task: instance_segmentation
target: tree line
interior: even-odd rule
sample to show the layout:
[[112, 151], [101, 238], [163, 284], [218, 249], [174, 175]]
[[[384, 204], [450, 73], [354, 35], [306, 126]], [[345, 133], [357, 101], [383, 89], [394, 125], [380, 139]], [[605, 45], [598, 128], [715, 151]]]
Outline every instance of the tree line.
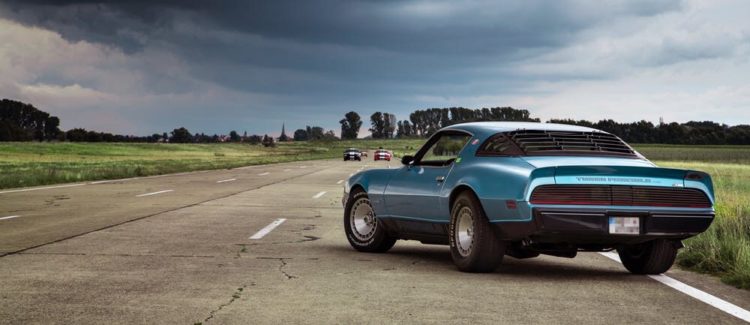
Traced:
[[[0, 103], [0, 141], [33, 141], [112, 142], [163, 142], [186, 143], [238, 142], [274, 146], [277, 141], [330, 141], [339, 139], [333, 130], [326, 130], [319, 126], [308, 126], [295, 130], [291, 136], [287, 135], [284, 126], [280, 137], [276, 138], [266, 135], [248, 135], [246, 131], [242, 135], [233, 130], [227, 135], [192, 133], [184, 127], [176, 128], [170, 132], [156, 133], [149, 136], [120, 135], [75, 128], [64, 132], [59, 129], [60, 122], [59, 118], [42, 111], [29, 104], [11, 100], [3, 99]], [[654, 124], [645, 120], [629, 123], [620, 123], [610, 119], [593, 122], [584, 120], [562, 119], [552, 119], [547, 122], [584, 126], [602, 130], [616, 135], [630, 143], [655, 143], [674, 144], [731, 145], [750, 144], [750, 125], [739, 125], [731, 126], [710, 121], [692, 121], [684, 123], [675, 122]], [[378, 139], [401, 138], [427, 138], [441, 128], [459, 123], [482, 121], [515, 121], [540, 122], [539, 118], [532, 117], [528, 110], [509, 107], [498, 107], [475, 109], [461, 107], [417, 109], [404, 120], [397, 120], [395, 114], [377, 111], [370, 116], [369, 137]], [[349, 111], [339, 122], [341, 126], [340, 139], [357, 139], [364, 124], [361, 116], [354, 111]]]

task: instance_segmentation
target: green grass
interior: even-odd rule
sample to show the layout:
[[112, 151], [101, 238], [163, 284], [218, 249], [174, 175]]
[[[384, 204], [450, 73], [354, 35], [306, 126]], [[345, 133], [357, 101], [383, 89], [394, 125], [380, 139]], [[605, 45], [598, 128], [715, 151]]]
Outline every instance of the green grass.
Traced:
[[687, 269], [719, 276], [726, 283], [741, 288], [750, 289], [750, 165], [695, 162], [656, 162], [663, 166], [700, 170], [705, 171], [712, 175], [716, 192], [717, 204], [715, 208], [717, 216], [710, 228], [705, 232], [684, 242], [686, 247], [679, 252], [678, 259], [678, 264]]
[[375, 140], [356, 140], [352, 141], [310, 142], [283, 143], [274, 148], [267, 148], [245, 144], [156, 144], [134, 143], [47, 143], [23, 142], [0, 143], [0, 188], [11, 188], [54, 184], [61, 183], [123, 178], [212, 169], [223, 169], [251, 165], [318, 159], [339, 158], [346, 147], [357, 147], [361, 149], [376, 149], [381, 146], [393, 150], [398, 156], [414, 151], [422, 141], [418, 140], [401, 140], [397, 141]]
[[[339, 158], [345, 148], [375, 149], [382, 147], [393, 151], [396, 157], [414, 153], [425, 141], [420, 139], [403, 140], [353, 140], [349, 141], [281, 143], [277, 148], [266, 148], [244, 144], [146, 144], [110, 143], [0, 143], [0, 188], [9, 188], [106, 179], [112, 179], [210, 169], [223, 169], [258, 164], [318, 159]], [[713, 175], [717, 198], [717, 217], [707, 232], [685, 241], [686, 248], [678, 255], [678, 265], [688, 269], [720, 276], [725, 283], [750, 290], [750, 146], [686, 146], [664, 145], [635, 145], [637, 150], [661, 166], [702, 170]]]

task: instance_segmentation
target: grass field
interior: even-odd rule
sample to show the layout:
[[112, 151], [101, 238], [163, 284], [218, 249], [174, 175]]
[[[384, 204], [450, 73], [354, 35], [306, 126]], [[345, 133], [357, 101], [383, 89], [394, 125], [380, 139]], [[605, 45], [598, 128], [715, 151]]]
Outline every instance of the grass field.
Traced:
[[[345, 148], [375, 149], [381, 147], [392, 150], [397, 157], [414, 153], [424, 140], [354, 140], [350, 141], [282, 143], [276, 149], [242, 144], [140, 144], [118, 143], [0, 143], [0, 188], [9, 188], [106, 179], [112, 179], [210, 169], [222, 169], [250, 165], [316, 159], [339, 158]], [[686, 241], [684, 248], [678, 257], [678, 264], [692, 270], [718, 275], [727, 283], [750, 290], [750, 146], [704, 146], [636, 145], [637, 150], [661, 166], [702, 170], [713, 175], [717, 197], [717, 218], [707, 232]]]

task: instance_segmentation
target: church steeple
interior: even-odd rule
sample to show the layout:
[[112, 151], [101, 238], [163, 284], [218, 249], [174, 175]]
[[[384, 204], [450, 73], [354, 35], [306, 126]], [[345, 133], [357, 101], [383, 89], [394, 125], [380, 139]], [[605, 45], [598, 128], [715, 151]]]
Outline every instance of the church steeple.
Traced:
[[285, 133], [285, 125], [286, 124], [282, 123], [282, 129], [281, 134], [279, 138], [280, 143], [281, 142], [284, 142], [289, 140], [288, 136]]

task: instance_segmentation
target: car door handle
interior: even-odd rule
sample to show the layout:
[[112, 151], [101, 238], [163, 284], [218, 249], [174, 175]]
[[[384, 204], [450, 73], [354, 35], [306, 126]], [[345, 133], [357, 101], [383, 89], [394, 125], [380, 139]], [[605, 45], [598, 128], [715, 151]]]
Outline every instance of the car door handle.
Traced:
[[445, 180], [445, 176], [437, 176], [436, 179], [437, 182], [443, 182]]

